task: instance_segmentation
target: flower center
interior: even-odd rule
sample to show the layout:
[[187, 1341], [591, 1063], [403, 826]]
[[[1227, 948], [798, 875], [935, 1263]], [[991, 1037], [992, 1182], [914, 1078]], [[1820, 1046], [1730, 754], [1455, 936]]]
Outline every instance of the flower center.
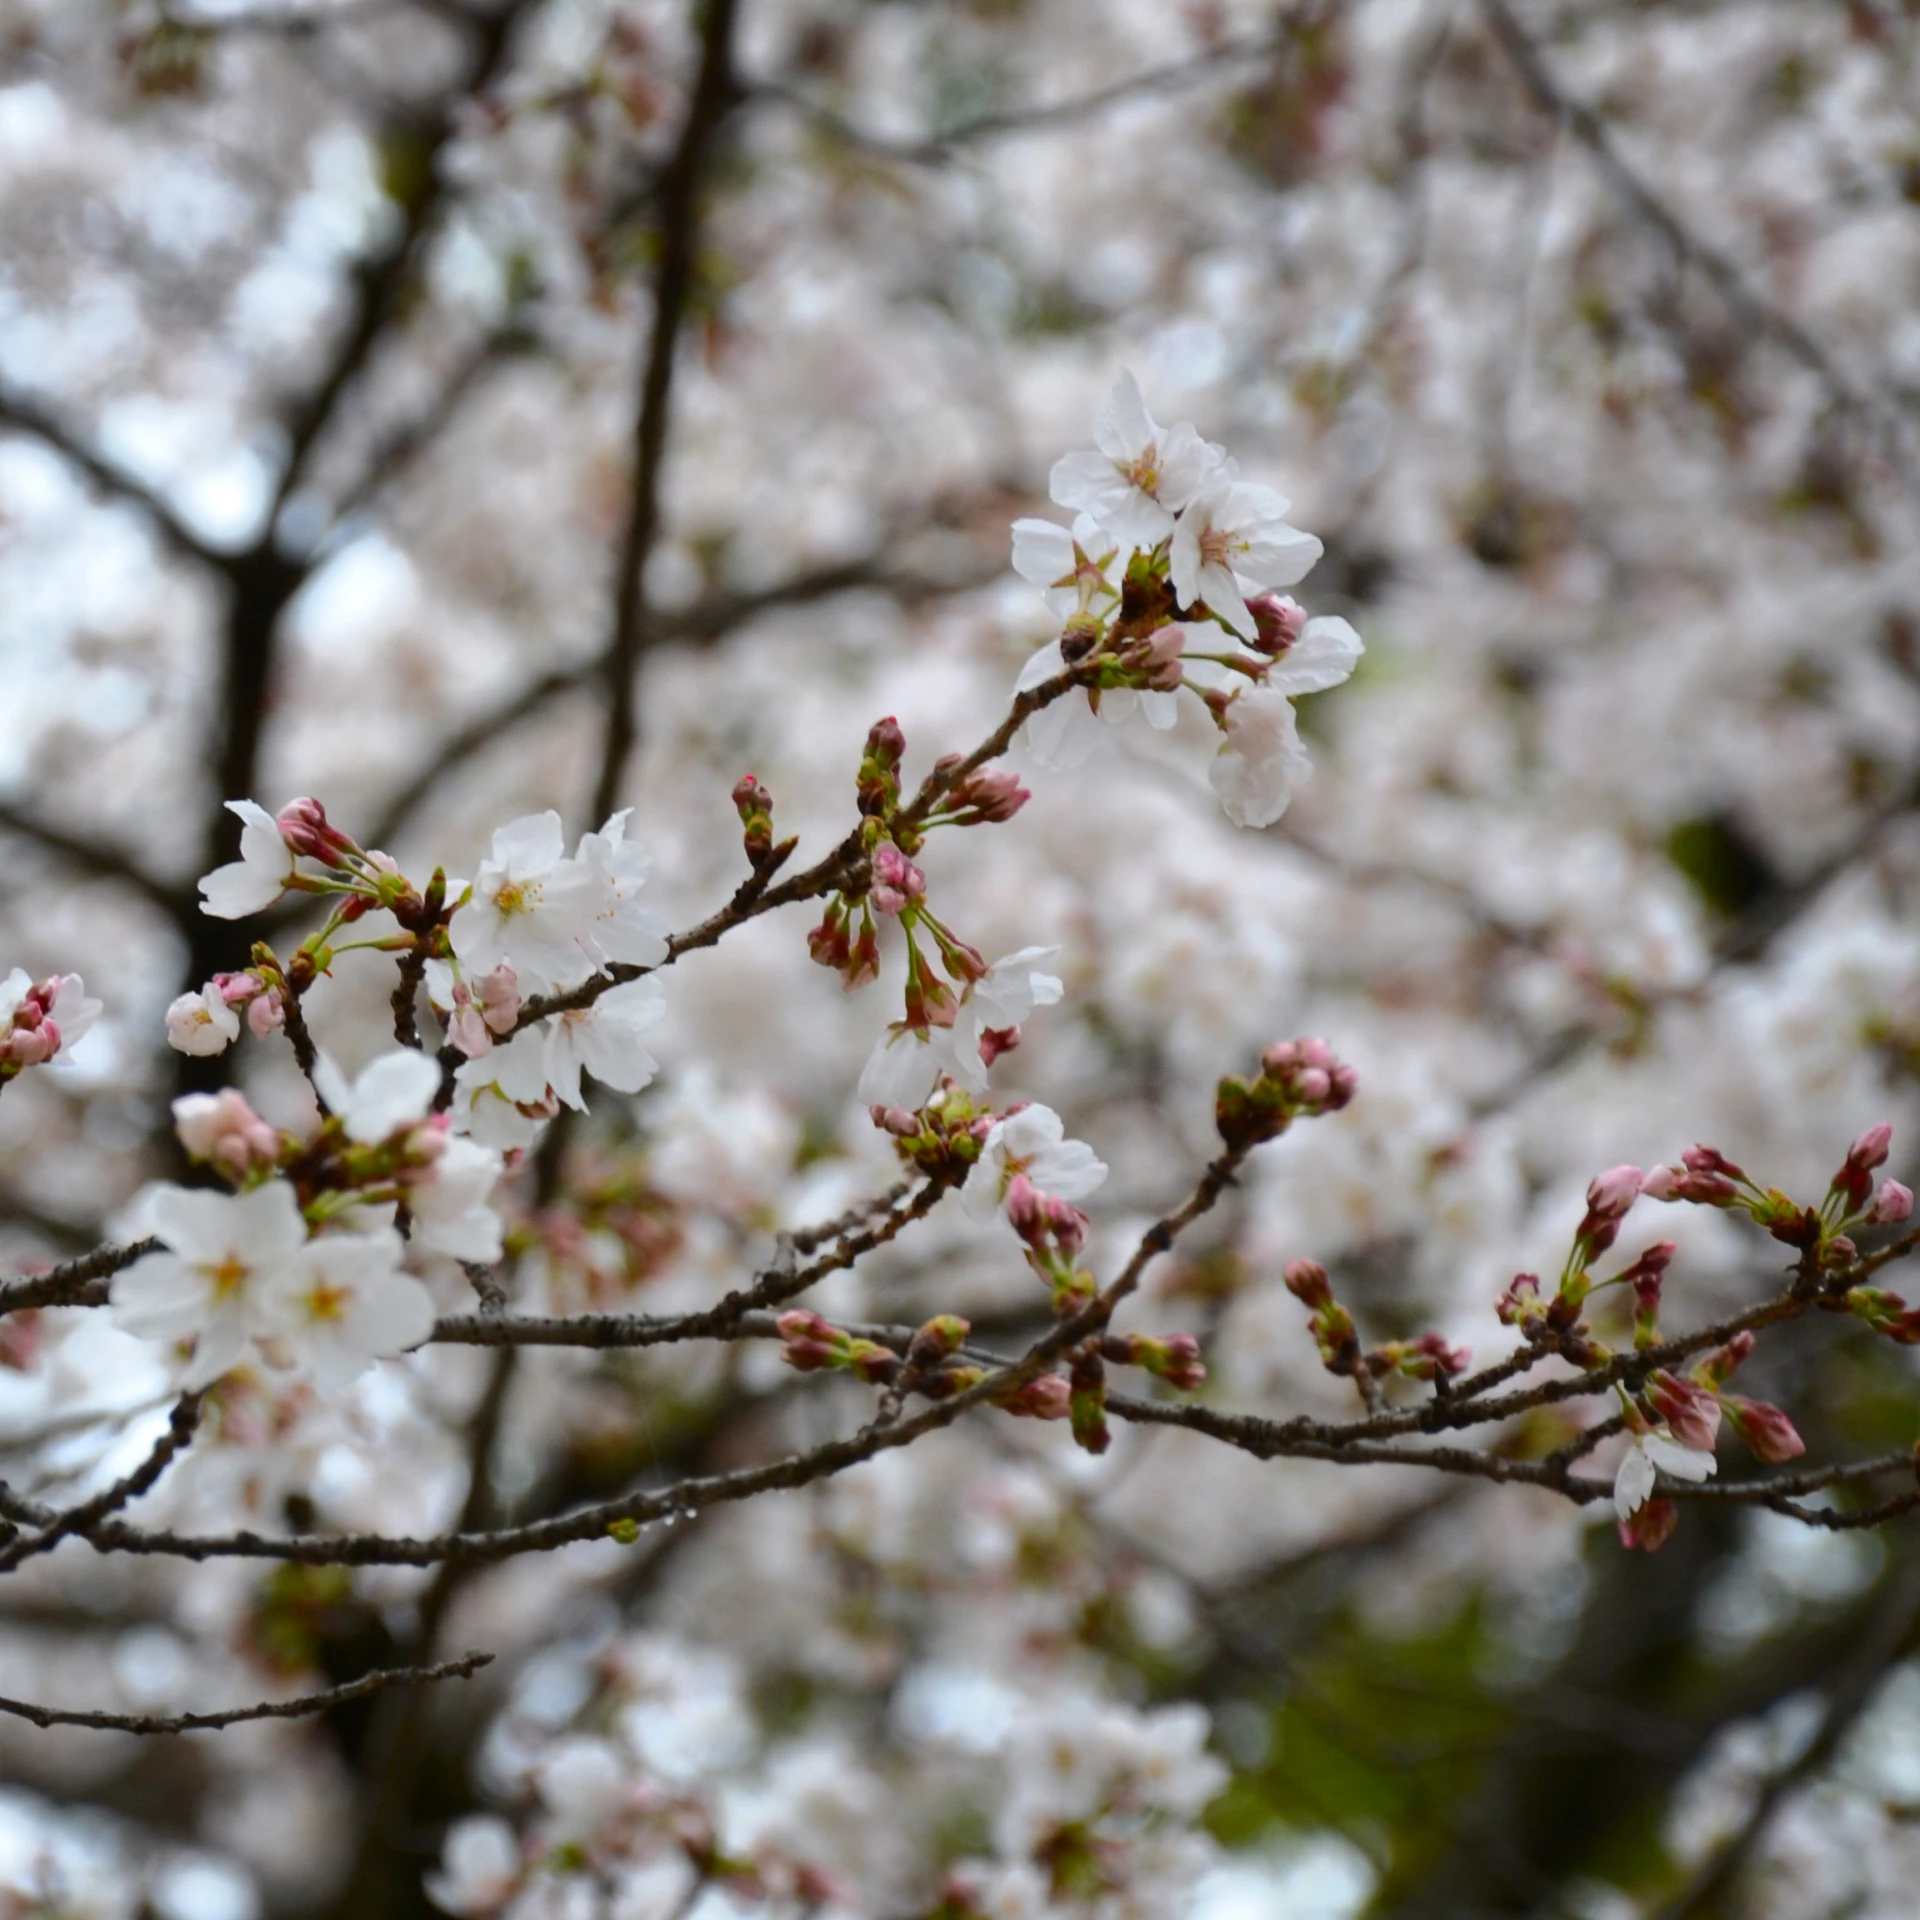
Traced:
[[1210, 565], [1229, 565], [1229, 555], [1241, 544], [1234, 542], [1230, 534], [1224, 530], [1209, 527], [1199, 536], [1199, 549], [1203, 563]]
[[1160, 477], [1157, 464], [1157, 447], [1150, 447], [1147, 451], [1124, 467], [1122, 471], [1133, 485], [1151, 497], [1157, 498], [1157, 490]]
[[230, 1298], [244, 1287], [249, 1271], [247, 1263], [230, 1254], [218, 1264], [205, 1266], [201, 1269], [211, 1281], [216, 1297], [222, 1299]]
[[533, 912], [539, 904], [541, 890], [538, 882], [506, 880], [502, 882], [495, 896], [495, 909], [503, 918]]
[[308, 1318], [317, 1323], [341, 1320], [350, 1298], [350, 1290], [325, 1282], [320, 1282], [309, 1288], [304, 1297], [304, 1303]]

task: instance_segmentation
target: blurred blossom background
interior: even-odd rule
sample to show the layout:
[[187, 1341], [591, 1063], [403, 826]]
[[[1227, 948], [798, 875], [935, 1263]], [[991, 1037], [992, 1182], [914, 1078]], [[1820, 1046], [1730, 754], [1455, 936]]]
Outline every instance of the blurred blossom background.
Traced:
[[[1849, 1138], [1886, 1118], [1907, 1179], [1920, 1111], [1920, 9], [1878, 0], [0, 0], [0, 965], [83, 973], [107, 1010], [66, 1075], [29, 1075], [0, 1102], [0, 1248], [11, 1272], [94, 1244], [168, 1160], [168, 1101], [226, 1071], [283, 1125], [310, 1110], [283, 1047], [185, 1063], [161, 1044], [172, 996], [245, 958], [250, 931], [196, 913], [194, 877], [233, 852], [225, 798], [308, 795], [410, 873], [471, 874], [499, 823], [551, 806], [575, 834], [628, 805], [673, 926], [705, 916], [740, 878], [733, 782], [752, 769], [810, 858], [846, 830], [866, 728], [897, 714], [912, 776], [992, 731], [1027, 656], [1058, 629], [1008, 563], [1010, 521], [1035, 513], [1124, 366], [1159, 420], [1191, 420], [1327, 544], [1298, 597], [1365, 636], [1353, 682], [1302, 707], [1315, 773], [1272, 829], [1237, 833], [1177, 769], [1118, 745], [1073, 774], [1031, 770], [1021, 817], [928, 853], [944, 917], [989, 955], [1057, 944], [1066, 993], [997, 1072], [1000, 1091], [1050, 1103], [1114, 1170], [1089, 1208], [1104, 1272], [1210, 1154], [1213, 1084], [1276, 1037], [1322, 1033], [1360, 1075], [1354, 1105], [1275, 1144], [1151, 1285], [1131, 1324], [1200, 1332], [1219, 1405], [1346, 1416], [1280, 1270], [1317, 1258], [1376, 1339], [1435, 1329], [1491, 1360], [1512, 1344], [1493, 1307], [1516, 1271], [1556, 1272], [1594, 1173], [1710, 1141], [1788, 1191], [1819, 1191]], [[502, 1657], [473, 1681], [167, 1742], [0, 1721], [0, 1915], [221, 1920], [487, 1912], [483, 1850], [622, 1781], [763, 1879], [696, 1871], [686, 1846], [616, 1884], [561, 1875], [525, 1920], [1189, 1918], [1906, 1916], [1920, 1852], [1920, 1567], [1910, 1530], [1822, 1534], [1761, 1510], [1695, 1507], [1660, 1554], [1623, 1554], [1609, 1516], [1526, 1488], [1245, 1457], [1183, 1432], [1127, 1428], [1094, 1460], [1055, 1426], [977, 1419], [820, 1484], [615, 1543], [436, 1573], [46, 1554], [0, 1585], [0, 1694], [127, 1709], [218, 1705], [478, 1645]], [[517, 1306], [677, 1311], [714, 1301], [793, 1227], [886, 1188], [895, 1170], [853, 1087], [897, 990], [841, 995], [789, 909], [673, 969], [648, 1092], [601, 1098], [549, 1173], [512, 1188]], [[437, 1349], [368, 1374], [347, 1397], [229, 1412], [144, 1512], [188, 1524], [410, 1529], [543, 1513], [822, 1439], [870, 1404], [739, 1347], [638, 1353]], [[156, 1351], [83, 1312], [45, 1312], [0, 1355], [0, 1474], [63, 1498], [127, 1471], [166, 1420]], [[951, 1202], [920, 1237], [828, 1282], [811, 1303], [843, 1317], [1033, 1325], [1032, 1280]], [[1909, 1351], [1824, 1319], [1753, 1363], [1821, 1459], [1920, 1435]], [[1645, 1207], [1679, 1242], [1668, 1312], [1690, 1326], [1763, 1296], [1783, 1252], [1712, 1213]], [[1038, 1871], [1033, 1838], [1125, 1776], [1137, 1783], [1106, 1874]], [[309, 1019], [349, 1069], [383, 1046], [390, 977], [371, 965], [318, 984]], [[981, 1861], [967, 1909], [942, 1876]]]

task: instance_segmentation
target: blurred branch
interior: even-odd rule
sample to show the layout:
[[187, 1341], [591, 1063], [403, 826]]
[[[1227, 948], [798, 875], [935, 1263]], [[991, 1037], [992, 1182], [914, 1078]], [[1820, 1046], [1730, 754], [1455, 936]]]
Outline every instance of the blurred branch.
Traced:
[[84, 1710], [57, 1709], [0, 1697], [0, 1712], [25, 1719], [42, 1728], [66, 1726], [143, 1735], [158, 1735], [217, 1730], [249, 1720], [307, 1718], [391, 1687], [410, 1687], [453, 1678], [465, 1678], [493, 1661], [491, 1653], [473, 1652], [436, 1666], [377, 1670], [343, 1685], [280, 1702], [267, 1702], [214, 1712], [173, 1715], [136, 1715]]
[[515, 327], [508, 327], [485, 336], [468, 352], [427, 407], [389, 432], [373, 449], [361, 474], [332, 508], [336, 523], [362, 508], [450, 426], [481, 377], [507, 357], [527, 352], [535, 343], [533, 335]]
[[157, 491], [108, 459], [40, 403], [12, 389], [0, 386], [0, 424], [38, 439], [81, 470], [99, 490], [138, 508], [153, 524], [167, 547], [178, 557], [222, 573], [231, 572], [232, 556], [207, 545], [185, 524]]
[[[826, 564], [760, 590], [715, 594], [658, 622], [651, 643], [712, 642], [763, 612], [808, 604], [840, 593], [876, 588], [910, 595], [967, 591], [999, 576], [1001, 567], [947, 582], [906, 575], [885, 566], [885, 545], [865, 556]], [[389, 846], [447, 775], [558, 699], [600, 680], [607, 670], [604, 653], [580, 664], [544, 675], [456, 730], [387, 802], [365, 837], [369, 845]]]
[[721, 123], [740, 97], [732, 66], [737, 0], [708, 0], [701, 24], [701, 61], [675, 151], [658, 183], [659, 254], [652, 286], [652, 321], [635, 423], [630, 506], [615, 575], [613, 628], [601, 668], [605, 684], [606, 720], [590, 815], [595, 824], [612, 813], [635, 734], [636, 667], [650, 636], [644, 574], [655, 542], [677, 348], [691, 299], [699, 238], [702, 174]]
[[192, 910], [195, 898], [185, 889], [151, 875], [124, 851], [84, 834], [48, 823], [8, 802], [0, 801], [0, 831], [24, 837], [88, 876], [125, 883], [140, 892], [172, 918], [179, 919]]
[[1844, 1738], [1872, 1702], [1889, 1669], [1920, 1651], [1920, 1566], [1910, 1562], [1897, 1577], [1832, 1683], [1821, 1720], [1806, 1746], [1790, 1764], [1767, 1776], [1743, 1825], [1697, 1869], [1684, 1888], [1652, 1916], [1652, 1920], [1698, 1920], [1717, 1911], [1761, 1841], [1773, 1814], [1790, 1791], [1812, 1779], [1833, 1757]]
[[1586, 148], [1613, 193], [1627, 211], [1661, 238], [1677, 259], [1696, 269], [1712, 286], [1736, 321], [1750, 333], [1770, 339], [1821, 380], [1835, 403], [1862, 418], [1879, 421], [1905, 466], [1905, 445], [1875, 394], [1858, 386], [1821, 343], [1794, 318], [1754, 289], [1735, 262], [1696, 232], [1623, 160], [1605, 121], [1560, 86], [1540, 50], [1505, 0], [1479, 0], [1480, 10], [1530, 99]]
[[777, 82], [752, 82], [750, 96], [788, 106], [858, 152], [915, 165], [934, 166], [948, 164], [957, 148], [989, 140], [1073, 125], [1132, 100], [1178, 92], [1202, 83], [1230, 67], [1271, 59], [1285, 46], [1285, 25], [1272, 34], [1224, 43], [1190, 59], [1156, 67], [1068, 100], [981, 115], [919, 140], [899, 140], [862, 129], [823, 104]]

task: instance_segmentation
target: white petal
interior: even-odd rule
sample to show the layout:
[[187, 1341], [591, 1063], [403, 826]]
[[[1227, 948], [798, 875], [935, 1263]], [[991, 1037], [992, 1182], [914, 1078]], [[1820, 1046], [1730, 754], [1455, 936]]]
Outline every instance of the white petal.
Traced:
[[259, 867], [244, 860], [223, 866], [204, 876], [198, 882], [203, 912], [210, 917], [238, 919], [262, 912], [279, 898], [283, 888], [282, 881], [267, 874]]
[[1364, 651], [1363, 641], [1348, 621], [1335, 616], [1318, 616], [1307, 621], [1296, 643], [1277, 660], [1266, 683], [1283, 694], [1295, 695], [1325, 690], [1347, 681]]
[[1645, 1501], [1652, 1491], [1656, 1478], [1655, 1466], [1638, 1445], [1631, 1445], [1622, 1457], [1615, 1479], [1613, 1497], [1617, 1516], [1622, 1520], [1629, 1518]]
[[442, 1074], [438, 1064], [422, 1053], [406, 1048], [395, 1048], [381, 1055], [363, 1069], [354, 1083], [344, 1111], [347, 1137], [366, 1145], [386, 1140], [397, 1129], [425, 1118], [439, 1089]]
[[547, 873], [561, 860], [564, 850], [564, 831], [560, 815], [554, 810], [521, 817], [498, 829], [493, 837], [492, 856], [494, 862], [504, 866], [518, 879]]

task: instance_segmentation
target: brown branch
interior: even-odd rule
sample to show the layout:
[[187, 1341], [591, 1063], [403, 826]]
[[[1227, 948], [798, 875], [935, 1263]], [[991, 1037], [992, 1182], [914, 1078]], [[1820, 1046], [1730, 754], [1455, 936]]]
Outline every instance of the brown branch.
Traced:
[[86, 1532], [101, 1520], [150, 1490], [181, 1450], [190, 1442], [198, 1423], [203, 1396], [189, 1392], [176, 1403], [167, 1428], [152, 1447], [146, 1459], [134, 1471], [87, 1500], [52, 1515], [37, 1535], [16, 1539], [0, 1551], [0, 1573], [10, 1572], [25, 1560], [48, 1551], [73, 1534]]
[[161, 1247], [158, 1239], [151, 1236], [125, 1245], [107, 1244], [34, 1275], [0, 1283], [0, 1315], [46, 1306], [99, 1306], [108, 1300], [107, 1278]]
[[[868, 1206], [853, 1217], [860, 1220], [884, 1209], [883, 1217], [869, 1227], [839, 1230], [833, 1249], [804, 1266], [795, 1266], [790, 1257], [759, 1273], [750, 1285], [731, 1292], [710, 1309], [672, 1316], [604, 1314], [573, 1316], [510, 1316], [487, 1312], [442, 1317], [436, 1324], [429, 1342], [500, 1347], [557, 1346], [630, 1349], [700, 1339], [735, 1338], [750, 1315], [798, 1296], [830, 1273], [846, 1269], [926, 1217], [952, 1187], [950, 1179], [927, 1180], [907, 1206], [896, 1209], [890, 1200]], [[815, 1244], [833, 1230], [835, 1223], [812, 1230]], [[797, 1251], [800, 1239], [793, 1235], [786, 1244]]]
[[165, 1735], [217, 1730], [249, 1720], [305, 1718], [391, 1687], [408, 1687], [455, 1678], [466, 1678], [493, 1661], [492, 1653], [473, 1652], [435, 1666], [377, 1670], [336, 1687], [286, 1700], [211, 1712], [174, 1715], [138, 1715], [48, 1707], [0, 1696], [0, 1712], [27, 1720], [44, 1729], [61, 1726], [144, 1735]]

